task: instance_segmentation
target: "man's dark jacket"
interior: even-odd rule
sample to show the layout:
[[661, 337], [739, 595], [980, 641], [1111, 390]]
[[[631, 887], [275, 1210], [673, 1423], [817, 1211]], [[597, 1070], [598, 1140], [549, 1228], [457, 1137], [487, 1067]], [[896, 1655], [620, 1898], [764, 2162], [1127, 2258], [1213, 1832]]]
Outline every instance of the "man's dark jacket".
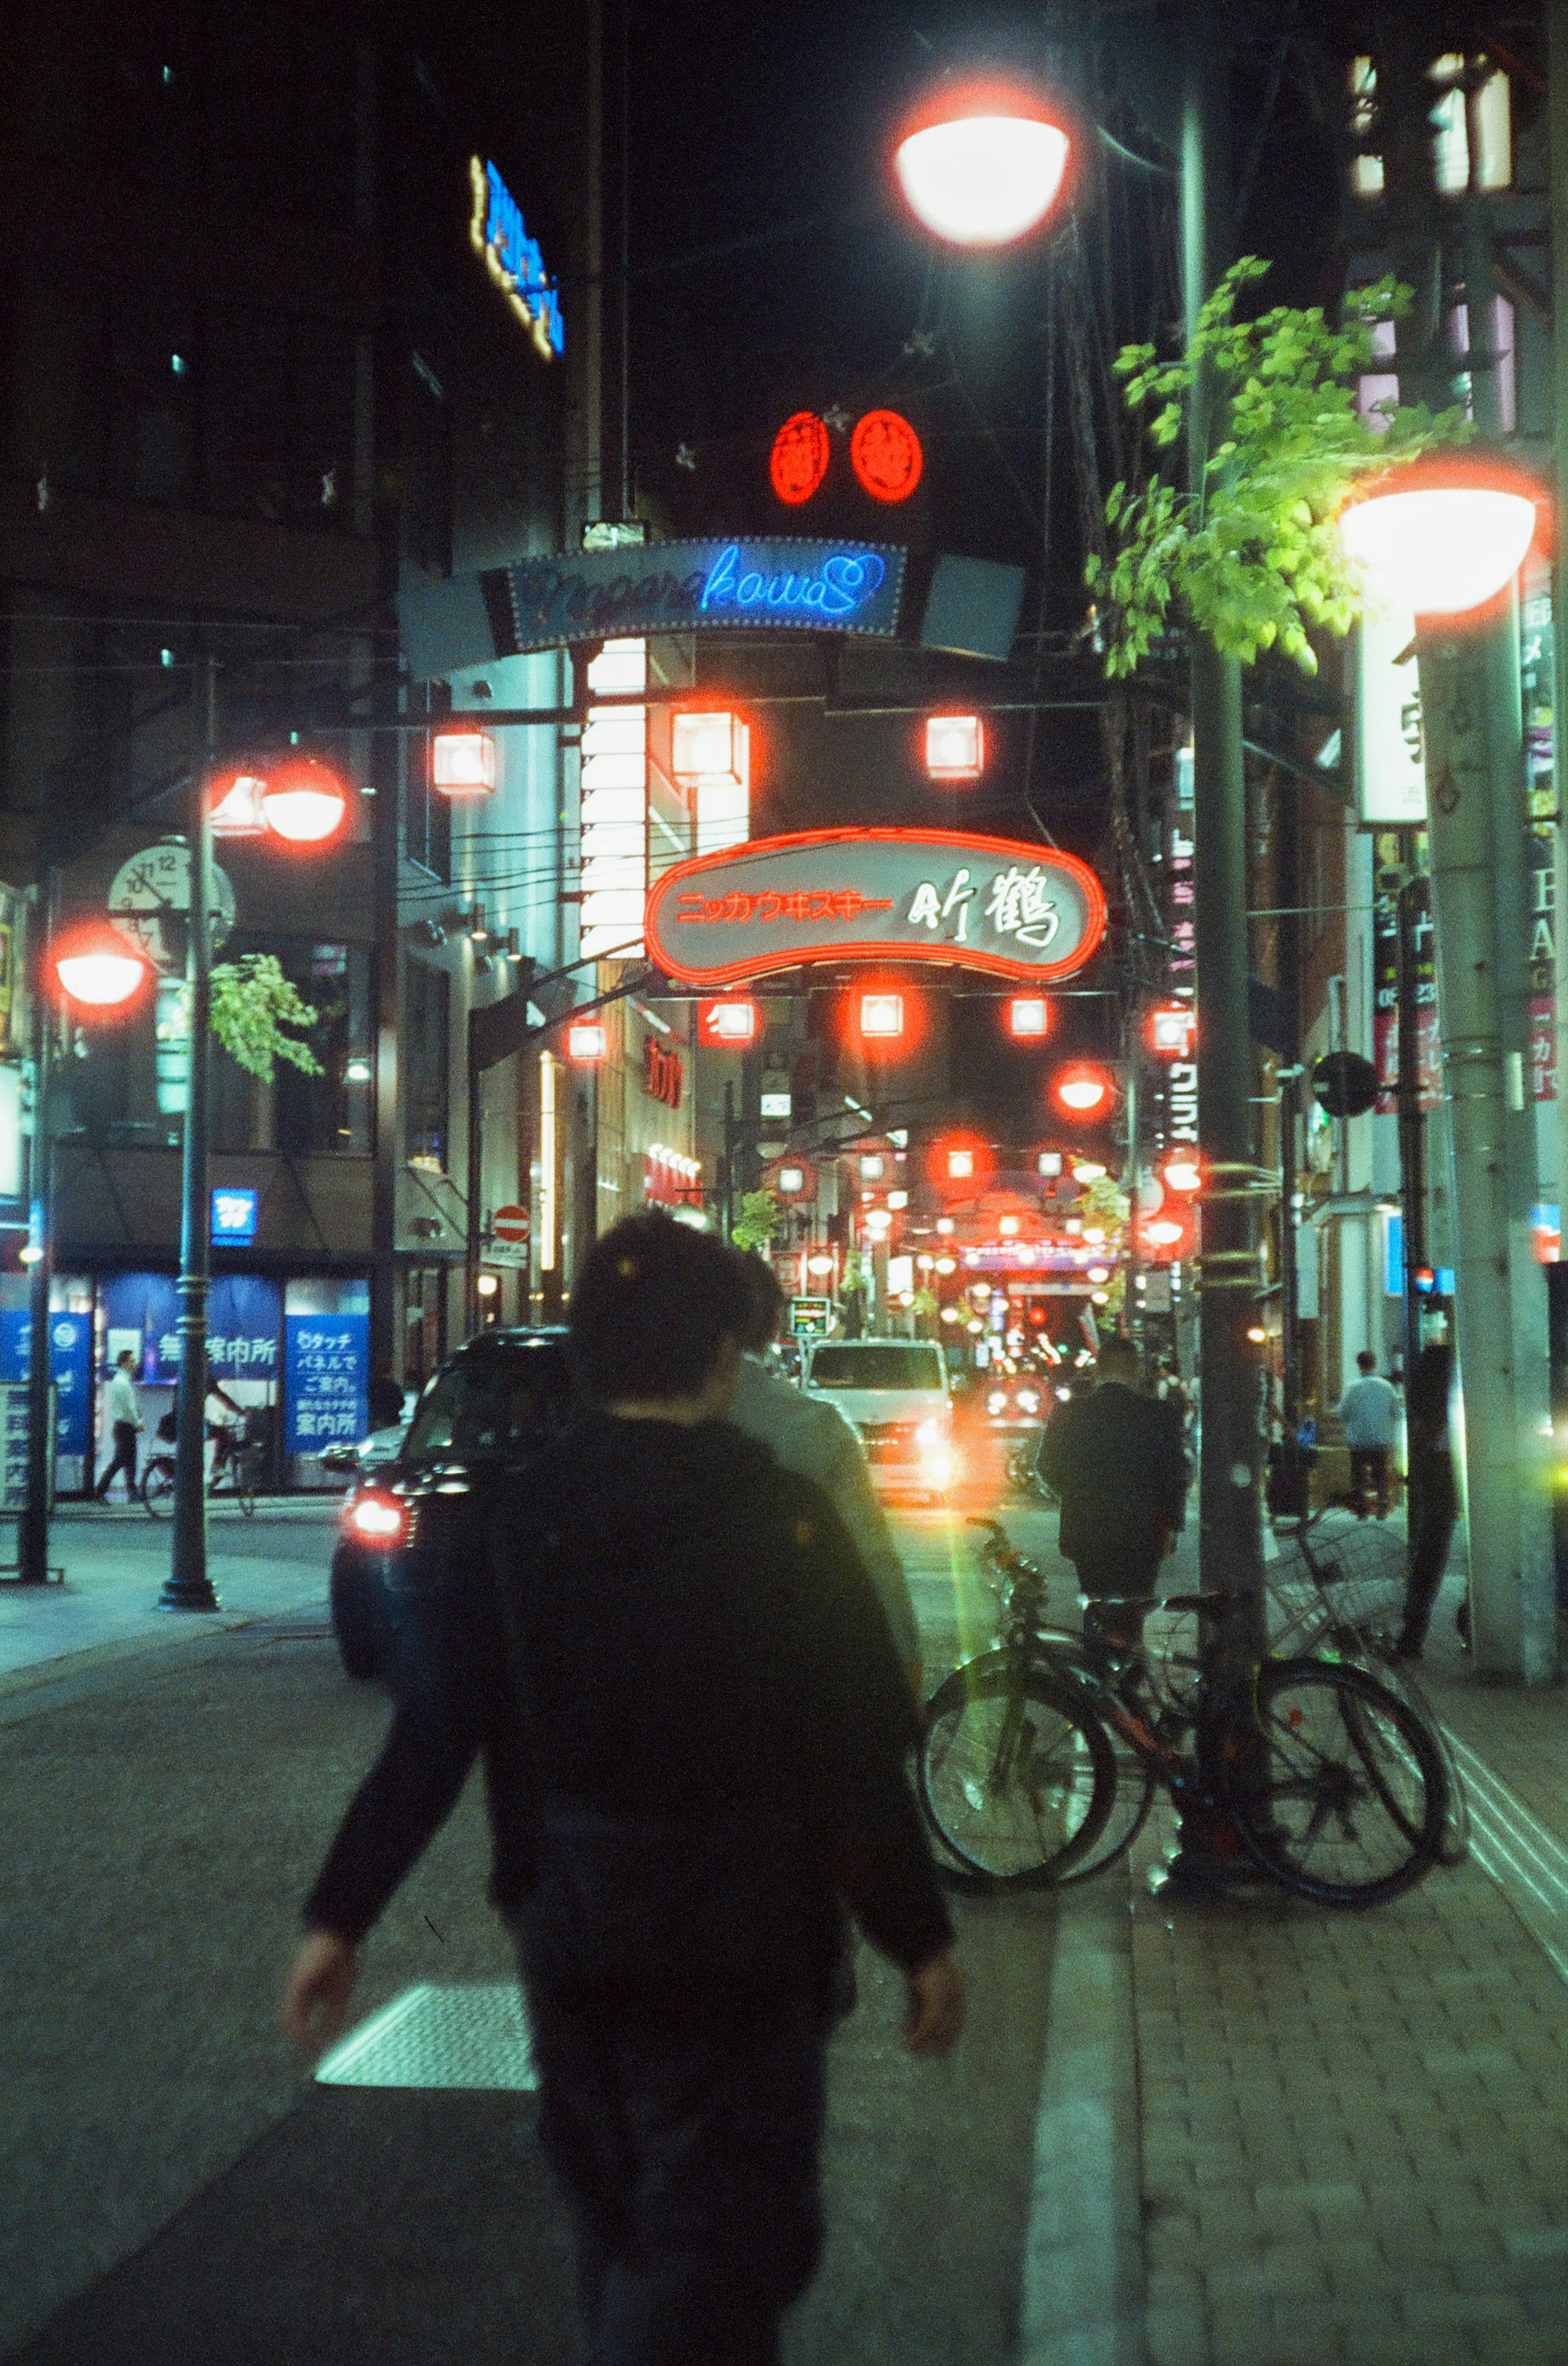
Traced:
[[1189, 1475], [1181, 1420], [1174, 1407], [1113, 1380], [1063, 1407], [1045, 1431], [1037, 1468], [1061, 1499], [1060, 1550], [1080, 1567], [1139, 1576], [1153, 1574], [1168, 1538], [1182, 1526]]
[[483, 1763], [493, 1842], [492, 1897], [515, 1932], [531, 1978], [565, 2001], [752, 2014], [774, 2003], [832, 1996], [842, 1944], [841, 1898], [875, 1945], [908, 1970], [950, 1944], [951, 1928], [902, 1767], [918, 1720], [873, 1584], [825, 1495], [734, 1429], [590, 1416], [551, 1446], [519, 1482], [510, 1519], [493, 1538], [493, 1569], [451, 1572], [448, 1594], [431, 1603], [418, 1676], [401, 1700], [382, 1755], [352, 1804], [304, 1910], [308, 1926], [361, 1937], [453, 1806], [476, 1757]]

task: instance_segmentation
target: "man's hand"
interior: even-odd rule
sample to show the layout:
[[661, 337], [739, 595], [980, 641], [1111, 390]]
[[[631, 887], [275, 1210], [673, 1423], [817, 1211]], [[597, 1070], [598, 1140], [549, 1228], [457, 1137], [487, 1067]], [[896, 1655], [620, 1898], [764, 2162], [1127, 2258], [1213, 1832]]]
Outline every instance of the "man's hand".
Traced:
[[351, 1942], [336, 1933], [324, 1931], [309, 1933], [297, 1951], [286, 1981], [280, 2011], [284, 2026], [292, 2042], [314, 2060], [341, 2034], [359, 1969], [358, 1951]]
[[911, 2054], [928, 2057], [944, 2056], [952, 2051], [962, 2031], [966, 2009], [965, 1979], [952, 1951], [946, 1951], [907, 1976], [909, 2011], [903, 2031], [904, 2043]]

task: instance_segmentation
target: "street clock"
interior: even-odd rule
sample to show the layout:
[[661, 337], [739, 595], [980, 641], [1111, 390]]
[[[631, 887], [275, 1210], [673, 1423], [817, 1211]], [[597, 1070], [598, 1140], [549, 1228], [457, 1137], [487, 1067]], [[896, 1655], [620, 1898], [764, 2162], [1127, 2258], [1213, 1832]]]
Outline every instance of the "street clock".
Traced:
[[[129, 859], [115, 874], [107, 900], [108, 918], [161, 973], [184, 966], [185, 933], [181, 924], [191, 908], [191, 866], [189, 850], [184, 839], [173, 838], [157, 842]], [[214, 864], [212, 906], [209, 917], [212, 946], [219, 948], [232, 931], [236, 916], [236, 894], [227, 874]]]

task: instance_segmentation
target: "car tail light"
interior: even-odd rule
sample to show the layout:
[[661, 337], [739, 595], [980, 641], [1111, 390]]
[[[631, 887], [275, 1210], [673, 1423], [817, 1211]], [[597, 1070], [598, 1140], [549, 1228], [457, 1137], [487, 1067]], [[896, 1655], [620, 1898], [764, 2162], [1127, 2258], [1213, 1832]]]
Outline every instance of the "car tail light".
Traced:
[[360, 1541], [385, 1547], [402, 1541], [407, 1533], [408, 1518], [406, 1507], [387, 1494], [368, 1493], [356, 1496], [345, 1514], [345, 1525]]

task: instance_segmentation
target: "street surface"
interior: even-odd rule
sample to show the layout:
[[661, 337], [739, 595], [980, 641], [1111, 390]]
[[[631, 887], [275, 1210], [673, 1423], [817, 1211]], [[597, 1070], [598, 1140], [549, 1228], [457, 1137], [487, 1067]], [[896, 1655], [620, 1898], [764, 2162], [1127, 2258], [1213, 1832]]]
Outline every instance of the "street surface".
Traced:
[[[952, 2062], [917, 2067], [898, 2045], [899, 1984], [862, 1950], [862, 2004], [834, 2045], [827, 2262], [787, 2339], [790, 2366], [1037, 2366], [1091, 2356], [1111, 2366], [1397, 2366], [1430, 2360], [1568, 2361], [1568, 1984], [1493, 1879], [1473, 1863], [1377, 1915], [1338, 1917], [1282, 1900], [1170, 1913], [1147, 1894], [1159, 1833], [1126, 1873], [1064, 1897], [956, 1902], [974, 2015]], [[60, 1524], [72, 1586], [45, 1605], [0, 1596], [19, 1668], [0, 1679], [0, 1804], [8, 1842], [1, 1880], [0, 2074], [6, 2211], [0, 2222], [0, 2347], [13, 2366], [241, 2366], [335, 2360], [345, 2366], [566, 2366], [578, 2355], [561, 2217], [531, 2140], [531, 2096], [315, 2086], [301, 2079], [274, 2017], [301, 1892], [386, 1722], [385, 1703], [342, 1678], [323, 1628], [330, 1514], [293, 1504], [214, 1532], [221, 1619], [152, 1611], [169, 1543], [140, 1515]], [[414, 1984], [500, 1982], [510, 1975], [505, 1939], [484, 1900], [483, 1808], [473, 1786], [368, 1945], [357, 2011], [367, 2019]], [[1436, 1672], [1445, 1713], [1481, 1755], [1559, 1836], [1568, 1755], [1561, 1696], [1480, 1694], [1450, 1654]], [[923, 1627], [928, 1683], [990, 1638], [990, 1605], [961, 1520], [908, 1510], [894, 1514]], [[1016, 1540], [1050, 1559], [1051, 1516], [1009, 1507]]]

